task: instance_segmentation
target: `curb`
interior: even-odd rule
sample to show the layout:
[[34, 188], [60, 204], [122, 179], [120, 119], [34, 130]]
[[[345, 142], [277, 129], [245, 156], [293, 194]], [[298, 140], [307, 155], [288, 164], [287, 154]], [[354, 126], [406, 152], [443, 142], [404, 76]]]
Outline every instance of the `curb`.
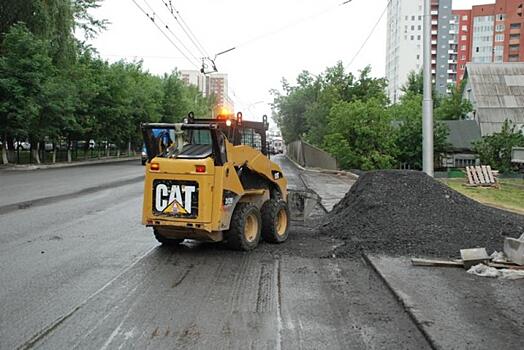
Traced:
[[0, 165], [0, 171], [29, 171], [51, 169], [55, 169], [84, 166], [105, 164], [116, 163], [131, 161], [136, 161], [140, 160], [140, 156], [132, 156], [134, 157], [117, 158], [113, 158], [96, 160], [82, 161], [67, 163], [46, 164], [34, 165]]
[[58, 202], [83, 195], [93, 193], [107, 189], [117, 187], [119, 187], [137, 182], [139, 182], [144, 179], [144, 175], [140, 175], [135, 177], [103, 184], [101, 185], [85, 188], [78, 191], [53, 196], [43, 197], [31, 200], [0, 206], [0, 215], [10, 213], [15, 211], [44, 205]]
[[432, 349], [441, 349], [436, 342], [426, 330], [423, 323], [419, 320], [413, 311], [413, 308], [405, 302], [400, 293], [397, 292], [395, 288], [391, 285], [385, 277], [366, 254], [363, 251], [361, 254], [363, 258], [366, 263], [379, 277], [409, 316], [417, 328], [422, 334]]

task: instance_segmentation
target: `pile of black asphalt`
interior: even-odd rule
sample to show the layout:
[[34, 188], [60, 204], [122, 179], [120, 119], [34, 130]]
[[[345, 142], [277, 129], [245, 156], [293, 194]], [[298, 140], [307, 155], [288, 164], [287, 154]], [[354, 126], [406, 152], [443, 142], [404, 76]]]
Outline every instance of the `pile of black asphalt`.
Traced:
[[483, 247], [490, 253], [495, 250], [502, 251], [504, 236], [519, 237], [524, 231], [524, 216], [486, 206], [468, 198], [422, 172], [389, 170], [368, 172], [362, 175], [345, 196], [324, 219], [318, 228], [321, 234], [343, 240], [344, 244], [337, 249], [336, 255], [340, 257], [356, 256], [360, 252], [403, 256], [458, 257], [460, 249], [468, 248]]

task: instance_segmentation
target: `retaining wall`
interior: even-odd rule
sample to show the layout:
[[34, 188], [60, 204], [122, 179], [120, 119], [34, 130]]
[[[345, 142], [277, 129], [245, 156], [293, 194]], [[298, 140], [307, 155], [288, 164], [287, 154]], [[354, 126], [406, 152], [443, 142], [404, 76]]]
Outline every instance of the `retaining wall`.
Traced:
[[338, 168], [337, 163], [335, 158], [334, 158], [326, 152], [302, 140], [298, 140], [288, 144], [286, 150], [287, 148], [287, 155], [293, 160], [299, 164], [304, 167], [328, 169], [329, 170], [337, 170]]

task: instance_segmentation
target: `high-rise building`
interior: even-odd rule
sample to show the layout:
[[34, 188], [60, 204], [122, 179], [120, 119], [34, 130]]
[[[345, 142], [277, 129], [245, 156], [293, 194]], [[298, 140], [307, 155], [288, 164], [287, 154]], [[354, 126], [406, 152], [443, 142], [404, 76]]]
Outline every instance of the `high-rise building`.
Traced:
[[180, 78], [188, 85], [192, 85], [196, 86], [201, 93], [205, 96], [207, 95], [206, 84], [206, 76], [199, 71], [197, 70], [181, 70], [180, 73]]
[[473, 6], [471, 10], [454, 10], [453, 15], [460, 20], [460, 35], [461, 41], [458, 46], [457, 53], [459, 58], [456, 83], [460, 83], [463, 78], [466, 62], [483, 63], [524, 62], [524, 40], [521, 36], [521, 31], [524, 26], [524, 2], [520, 0], [497, 0], [495, 4], [488, 4]]
[[466, 63], [470, 61], [471, 49], [470, 41], [471, 27], [471, 10], [453, 10], [453, 24], [456, 34], [457, 46], [453, 53], [457, 58], [455, 81], [452, 83], [460, 84], [464, 76]]
[[[423, 28], [424, 0], [390, 0], [388, 7], [386, 65], [386, 76], [389, 82], [388, 89], [388, 95], [392, 103], [396, 103], [402, 94], [401, 87], [406, 83], [410, 71], [419, 72], [423, 67]], [[455, 37], [450, 37], [451, 13], [451, 0], [431, 0], [431, 20], [432, 28], [431, 33], [432, 73], [436, 91], [446, 93], [449, 81], [455, 73], [450, 65], [457, 64], [449, 54], [450, 45], [454, 45]]]
[[215, 96], [217, 106], [223, 106], [233, 110], [234, 105], [231, 99], [228, 95], [228, 78], [227, 74], [216, 74], [205, 75], [196, 70], [182, 70], [180, 76], [183, 81], [187, 84], [195, 85], [204, 96]]

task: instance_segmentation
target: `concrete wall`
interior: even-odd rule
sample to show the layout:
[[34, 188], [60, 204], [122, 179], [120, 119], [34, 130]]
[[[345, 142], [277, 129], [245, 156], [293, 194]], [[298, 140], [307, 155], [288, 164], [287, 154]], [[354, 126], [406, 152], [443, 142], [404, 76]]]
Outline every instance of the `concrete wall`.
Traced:
[[288, 157], [304, 167], [328, 169], [329, 170], [338, 170], [336, 159], [334, 158], [326, 152], [306, 142], [301, 140], [297, 140], [287, 145], [287, 153]]

